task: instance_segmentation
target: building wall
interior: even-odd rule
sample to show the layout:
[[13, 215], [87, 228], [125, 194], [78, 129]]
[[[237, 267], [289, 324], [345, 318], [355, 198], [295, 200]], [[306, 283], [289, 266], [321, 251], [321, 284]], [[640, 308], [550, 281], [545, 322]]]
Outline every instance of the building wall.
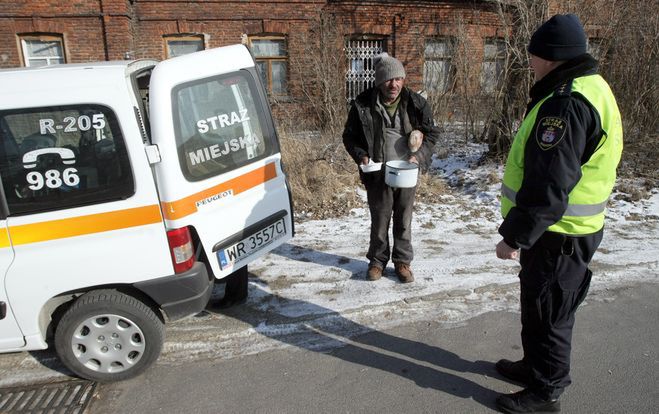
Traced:
[[121, 59], [125, 48], [133, 43], [129, 0], [100, 0], [96, 1], [76, 0], [69, 1], [55, 0], [27, 0], [20, 2], [3, 1], [0, 6], [0, 67], [11, 67], [24, 66], [19, 39], [19, 35], [31, 33], [61, 35], [64, 41], [66, 61], [71, 63], [104, 60]]
[[[62, 33], [65, 43], [67, 61], [72, 63], [96, 60], [122, 59], [126, 54], [135, 58], [165, 59], [163, 35], [196, 33], [205, 35], [207, 48], [240, 42], [243, 34], [271, 33], [290, 34], [297, 31], [306, 31], [323, 10], [339, 16], [344, 34], [379, 34], [387, 37], [389, 52], [408, 64], [411, 77], [415, 83], [419, 77], [418, 56], [422, 55], [423, 40], [425, 36], [442, 35], [455, 35], [459, 25], [463, 24], [470, 39], [468, 50], [477, 59], [481, 53], [483, 38], [497, 36], [498, 17], [484, 1], [406, 1], [268, 0], [236, 1], [224, 0], [68, 0], [25, 0], [20, 2], [0, 1], [0, 67], [14, 67], [23, 65], [17, 33]], [[572, 11], [578, 6], [589, 5], [598, 0], [550, 0], [549, 13]], [[291, 54], [295, 49], [295, 45], [291, 45]]]
[[[276, 0], [230, 1], [133, 0], [64, 1], [60, 0], [27, 0], [23, 2], [3, 2], [0, 8], [0, 39], [0, 67], [14, 67], [23, 65], [17, 34], [28, 33], [60, 33], [64, 37], [67, 62], [75, 63], [95, 60], [122, 59], [127, 54], [134, 58], [166, 58], [163, 36], [175, 34], [205, 34], [207, 48], [240, 42], [243, 34], [275, 33], [288, 35], [297, 31], [306, 32], [323, 9], [336, 14], [342, 21], [343, 30], [346, 35], [364, 33], [385, 35], [388, 39], [388, 51], [410, 66], [410, 75], [416, 81], [419, 76], [418, 56], [422, 56], [423, 36], [450, 34], [459, 20], [465, 22], [473, 39], [473, 49], [476, 54], [483, 48], [479, 44], [484, 36], [495, 35], [497, 22], [495, 14], [471, 9], [480, 3], [417, 1], [398, 2], [376, 1]], [[297, 45], [289, 45], [291, 55]]]
[[[423, 90], [424, 46], [427, 38], [446, 36], [464, 40], [461, 52], [470, 57], [470, 64], [475, 74], [479, 73], [485, 39], [502, 35], [497, 14], [486, 4], [479, 2], [454, 2], [410, 1], [381, 5], [376, 2], [345, 1], [336, 3], [327, 9], [339, 16], [342, 31], [346, 37], [361, 34], [379, 35], [386, 38], [386, 49], [389, 54], [401, 60], [406, 69], [408, 86], [415, 90]], [[473, 80], [462, 79], [457, 82], [468, 82], [470, 91], [475, 91], [478, 86]]]
[[137, 57], [153, 57], [161, 59], [165, 57], [163, 36], [175, 34], [205, 34], [207, 48], [217, 47], [230, 44], [240, 43], [244, 34], [274, 33], [287, 34], [297, 30], [307, 30], [307, 23], [318, 14], [325, 1], [285, 1], [281, 0], [233, 1], [206, 2], [202, 1], [191, 2], [169, 1], [139, 1], [135, 2], [135, 13], [137, 17], [135, 25], [135, 41]]
[[[424, 45], [427, 38], [437, 36], [464, 37], [462, 54], [468, 57], [469, 77], [457, 80], [461, 91], [477, 92], [485, 38], [502, 36], [497, 15], [485, 1], [465, 1], [317, 0], [197, 0], [25, 0], [21, 2], [1, 2], [0, 8], [0, 67], [23, 66], [18, 35], [26, 33], [54, 33], [63, 35], [67, 63], [130, 58], [166, 58], [164, 36], [180, 34], [202, 34], [207, 48], [239, 43], [251, 35], [266, 34], [284, 35], [288, 40], [289, 70], [289, 98], [276, 100], [275, 113], [293, 113], [297, 98], [303, 95], [299, 86], [307, 73], [307, 42], [313, 41], [313, 31], [323, 13], [335, 16], [339, 35], [345, 38], [358, 35], [378, 35], [386, 38], [386, 50], [405, 64], [408, 84], [415, 91], [423, 88]], [[344, 60], [336, 70], [344, 74], [348, 60]]]

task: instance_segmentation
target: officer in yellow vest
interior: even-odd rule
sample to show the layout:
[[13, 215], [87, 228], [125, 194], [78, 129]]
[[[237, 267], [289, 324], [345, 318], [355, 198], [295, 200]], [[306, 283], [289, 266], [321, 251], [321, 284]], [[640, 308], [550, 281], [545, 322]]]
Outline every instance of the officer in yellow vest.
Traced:
[[503, 359], [496, 363], [496, 370], [508, 379], [524, 384], [526, 388], [519, 392], [498, 396], [496, 403], [500, 411], [512, 413], [560, 412], [559, 396], [571, 382], [569, 374], [572, 332], [577, 308], [587, 294], [592, 274], [588, 266], [602, 238], [606, 203], [613, 187], [622, 150], [622, 129], [620, 115], [615, 99], [608, 85], [597, 72], [597, 61], [587, 53], [587, 40], [578, 16], [568, 14], [554, 16], [539, 27], [532, 36], [528, 49], [535, 82], [530, 91], [530, 99], [524, 120], [514, 139], [506, 164], [502, 187], [501, 208], [504, 219], [498, 231], [504, 237], [495, 248], [499, 259], [519, 259], [521, 265], [520, 278], [521, 335], [524, 354], [522, 359], [515, 362]]

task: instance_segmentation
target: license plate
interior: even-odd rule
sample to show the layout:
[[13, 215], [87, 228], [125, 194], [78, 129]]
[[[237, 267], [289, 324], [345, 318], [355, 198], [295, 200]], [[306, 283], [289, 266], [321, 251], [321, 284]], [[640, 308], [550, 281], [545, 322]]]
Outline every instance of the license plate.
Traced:
[[261, 250], [286, 234], [284, 217], [262, 229], [250, 235], [233, 245], [217, 252], [219, 263], [222, 270], [231, 267], [244, 260], [251, 255]]

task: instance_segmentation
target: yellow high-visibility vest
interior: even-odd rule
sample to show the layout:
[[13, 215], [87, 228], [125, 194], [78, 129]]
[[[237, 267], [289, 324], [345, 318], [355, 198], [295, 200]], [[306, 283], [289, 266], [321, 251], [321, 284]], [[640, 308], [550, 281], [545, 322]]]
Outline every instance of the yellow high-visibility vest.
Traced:
[[[582, 177], [569, 194], [567, 209], [559, 221], [549, 227], [549, 231], [572, 235], [582, 235], [595, 233], [603, 227], [606, 205], [615, 183], [617, 166], [621, 158], [623, 143], [623, 133], [620, 113], [614, 96], [607, 82], [599, 75], [589, 75], [573, 79], [571, 94], [581, 94], [599, 114], [603, 133], [597, 148], [588, 161], [581, 166]], [[555, 93], [555, 91], [535, 105], [525, 118], [513, 141], [505, 167], [501, 198], [501, 212], [504, 219], [515, 203], [516, 195], [521, 186], [524, 173], [524, 156], [526, 144], [533, 130], [538, 112], [543, 103]]]

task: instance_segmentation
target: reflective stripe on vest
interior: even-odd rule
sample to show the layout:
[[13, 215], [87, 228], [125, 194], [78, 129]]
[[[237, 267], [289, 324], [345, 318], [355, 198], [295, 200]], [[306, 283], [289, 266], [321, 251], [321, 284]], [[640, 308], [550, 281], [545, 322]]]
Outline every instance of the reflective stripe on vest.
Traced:
[[[581, 166], [582, 176], [569, 195], [567, 208], [560, 220], [547, 229], [551, 231], [575, 235], [594, 233], [603, 227], [605, 208], [616, 178], [615, 171], [622, 153], [622, 128], [619, 111], [613, 95], [607, 83], [598, 75], [590, 75], [574, 79], [571, 94], [580, 94], [592, 105], [600, 117], [603, 134], [597, 149], [586, 163]], [[524, 152], [527, 141], [532, 133], [540, 107], [552, 94], [535, 105], [525, 118], [513, 142], [506, 164], [501, 193], [501, 211], [504, 218], [515, 203], [517, 192], [521, 186], [524, 172]]]
[[[587, 216], [593, 216], [605, 212], [605, 210], [608, 199], [606, 201], [595, 204], [568, 204], [567, 208], [564, 213], [564, 216], [580, 217]], [[515, 200], [516, 198], [517, 192], [503, 184], [501, 192], [503, 196], [511, 200]]]

